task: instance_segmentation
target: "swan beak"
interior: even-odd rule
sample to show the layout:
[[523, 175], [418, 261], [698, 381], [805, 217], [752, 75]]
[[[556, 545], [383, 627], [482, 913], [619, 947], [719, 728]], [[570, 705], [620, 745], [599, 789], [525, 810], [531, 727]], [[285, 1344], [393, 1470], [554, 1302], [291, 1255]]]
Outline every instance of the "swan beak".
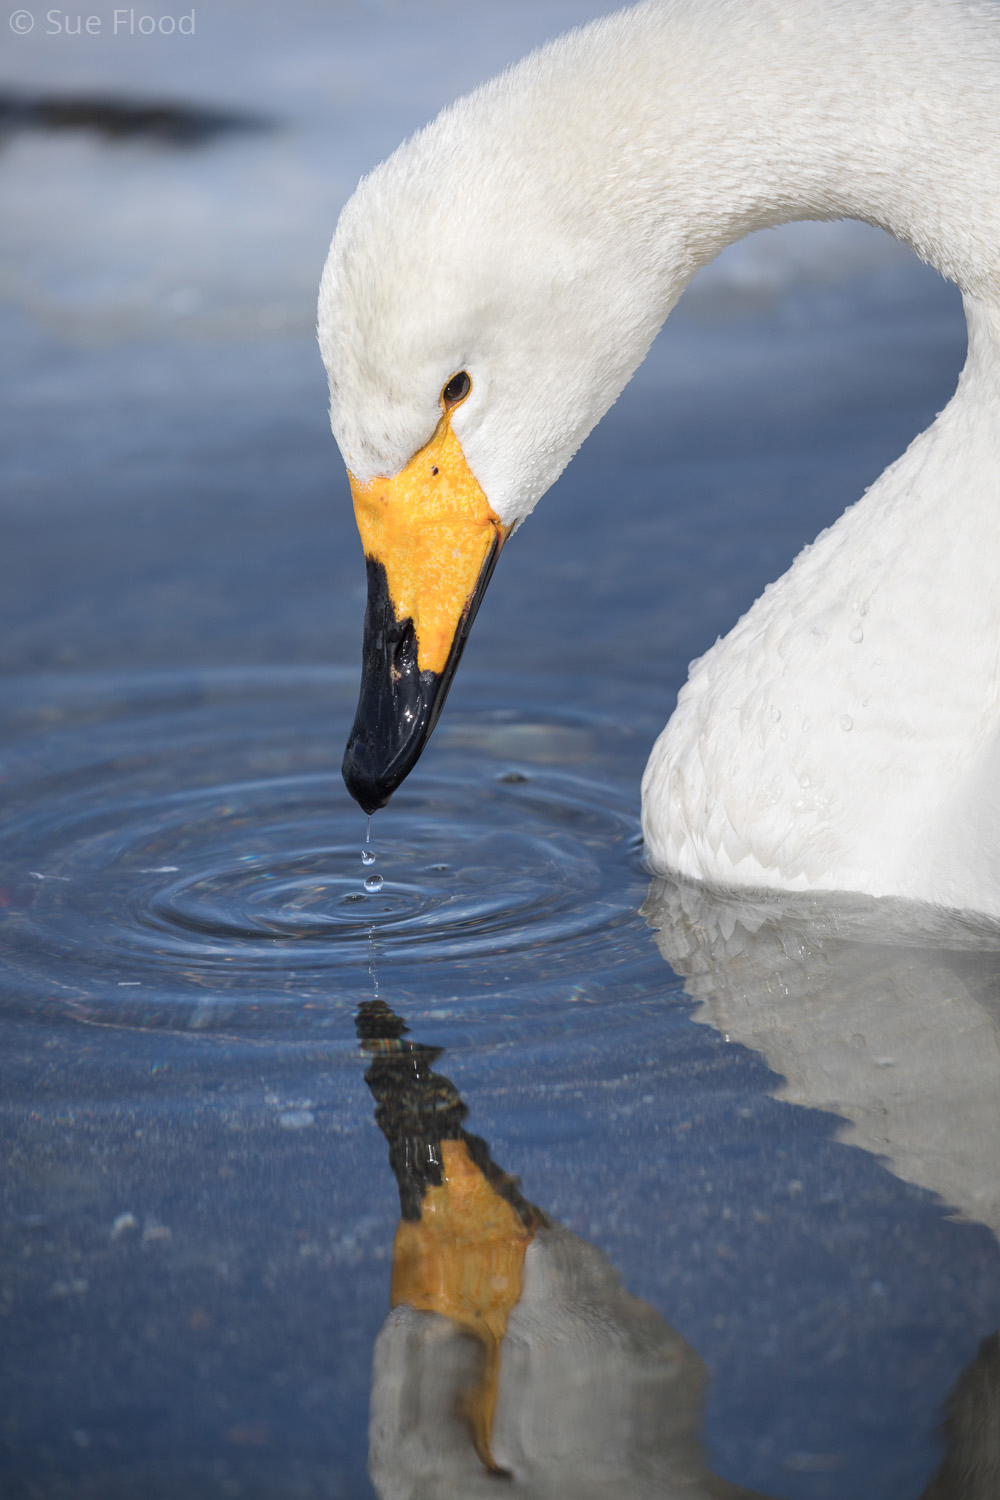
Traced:
[[368, 588], [359, 704], [341, 768], [349, 793], [367, 814], [385, 805], [416, 762], [439, 717], [473, 621], [509, 530], [495, 514], [468, 466], [446, 412], [430, 442], [395, 477], [362, 484], [350, 476], [356, 518], [366, 558]]

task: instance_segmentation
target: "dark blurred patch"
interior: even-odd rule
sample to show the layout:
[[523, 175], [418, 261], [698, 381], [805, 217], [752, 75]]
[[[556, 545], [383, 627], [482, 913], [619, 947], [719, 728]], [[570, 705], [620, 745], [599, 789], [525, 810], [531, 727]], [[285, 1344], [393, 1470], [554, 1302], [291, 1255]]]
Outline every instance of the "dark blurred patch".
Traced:
[[977, 1356], [963, 1372], [947, 1401], [942, 1431], [946, 1444], [945, 1458], [937, 1474], [922, 1495], [920, 1500], [992, 1500], [1000, 1494], [1000, 1332], [994, 1332], [981, 1342]]
[[271, 129], [276, 122], [262, 115], [198, 108], [165, 102], [125, 100], [108, 96], [65, 95], [61, 96], [0, 91], [0, 141], [17, 131], [33, 129], [50, 131], [84, 129], [96, 132], [108, 140], [143, 139], [171, 147], [187, 147], [203, 145], [229, 134]]

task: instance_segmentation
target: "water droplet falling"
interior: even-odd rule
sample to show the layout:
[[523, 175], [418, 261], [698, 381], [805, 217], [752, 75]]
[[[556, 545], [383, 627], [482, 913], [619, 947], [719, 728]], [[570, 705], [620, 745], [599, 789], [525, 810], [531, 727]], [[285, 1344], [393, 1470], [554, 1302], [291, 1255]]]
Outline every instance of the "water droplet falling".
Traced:
[[365, 878], [364, 883], [365, 890], [370, 893], [377, 893], [383, 888], [383, 876], [375, 874]]
[[369, 866], [375, 862], [376, 858], [376, 854], [370, 847], [366, 846], [361, 850], [361, 860], [364, 865]]

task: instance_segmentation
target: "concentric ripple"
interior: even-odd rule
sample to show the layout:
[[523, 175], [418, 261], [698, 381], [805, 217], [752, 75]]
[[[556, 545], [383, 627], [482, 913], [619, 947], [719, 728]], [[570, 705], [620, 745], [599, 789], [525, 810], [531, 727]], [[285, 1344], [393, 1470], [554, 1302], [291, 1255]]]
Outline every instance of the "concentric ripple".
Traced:
[[140, 1019], [148, 1025], [207, 1025], [334, 1002], [355, 1003], [377, 979], [411, 995], [489, 993], [552, 982], [578, 988], [648, 949], [648, 937], [635, 914], [645, 886], [636, 862], [637, 823], [633, 736], [600, 717], [472, 706], [441, 727], [423, 764], [373, 823], [372, 861], [362, 862], [366, 821], [348, 798], [336, 768], [353, 701], [353, 681], [336, 673], [267, 672], [59, 683], [7, 697], [4, 833], [0, 888], [5, 934], [5, 1004], [59, 1006], [89, 1017]]
[[[417, 806], [407, 806], [383, 853], [384, 874], [365, 877], [359, 862], [359, 840], [337, 840], [328, 809], [340, 795], [332, 777], [302, 778], [277, 788], [269, 784], [229, 789], [225, 805], [208, 808], [201, 823], [202, 867], [188, 876], [181, 875], [151, 897], [145, 916], [150, 936], [172, 926], [179, 942], [232, 940], [257, 953], [278, 938], [309, 946], [309, 961], [344, 963], [366, 956], [372, 928], [394, 958], [472, 957], [493, 950], [500, 941], [506, 953], [586, 930], [599, 920], [587, 898], [600, 887], [600, 870], [592, 848], [581, 836], [584, 823], [593, 842], [615, 840], [624, 821], [617, 810], [593, 807], [595, 788], [551, 775], [521, 786], [430, 780]], [[562, 818], [575, 806], [578, 826], [571, 835], [546, 828], [546, 815], [558, 808]], [[441, 817], [430, 816], [426, 805], [432, 802], [442, 807]], [[364, 889], [382, 879], [379, 890]]]

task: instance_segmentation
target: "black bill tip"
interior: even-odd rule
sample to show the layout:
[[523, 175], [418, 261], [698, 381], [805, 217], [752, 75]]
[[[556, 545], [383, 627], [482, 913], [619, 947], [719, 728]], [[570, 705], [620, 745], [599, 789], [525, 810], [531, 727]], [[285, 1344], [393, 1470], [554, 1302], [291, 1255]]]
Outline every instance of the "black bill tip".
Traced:
[[500, 541], [496, 539], [487, 557], [475, 588], [462, 613], [443, 672], [420, 671], [417, 641], [412, 619], [398, 620], [390, 597], [385, 567], [375, 559], [367, 558], [368, 592], [365, 620], [361, 687], [357, 712], [343, 760], [342, 774], [349, 793], [367, 815], [383, 807], [416, 763], [440, 715], [472, 624], [499, 555]]
[[419, 671], [417, 642], [411, 619], [397, 620], [388, 589], [385, 567], [377, 561], [367, 559], [368, 595], [365, 621], [361, 689], [355, 721], [346, 748], [342, 771], [347, 790], [367, 815], [383, 807], [416, 762], [436, 717], [435, 706], [441, 691], [442, 674]]

